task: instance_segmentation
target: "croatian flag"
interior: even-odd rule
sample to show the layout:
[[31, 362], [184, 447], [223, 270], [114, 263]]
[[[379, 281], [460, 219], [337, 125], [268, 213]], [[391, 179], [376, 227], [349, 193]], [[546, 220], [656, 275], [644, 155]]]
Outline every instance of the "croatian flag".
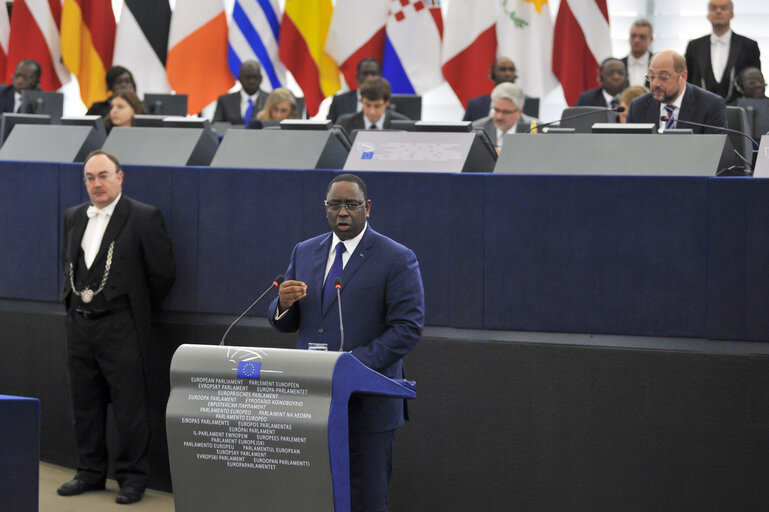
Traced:
[[278, 0], [235, 0], [228, 35], [228, 65], [234, 76], [238, 76], [242, 62], [249, 60], [256, 60], [261, 64], [263, 76], [267, 79], [263, 83], [269, 82], [270, 87], [264, 87], [268, 90], [280, 87], [286, 82], [286, 72], [285, 68], [278, 58], [278, 45], [280, 30], [280, 10]]
[[402, 94], [422, 94], [442, 83], [441, 58], [442, 20], [439, 0], [391, 0], [389, 13], [386, 26], [386, 36], [383, 63], [383, 75], [391, 84], [393, 93]]

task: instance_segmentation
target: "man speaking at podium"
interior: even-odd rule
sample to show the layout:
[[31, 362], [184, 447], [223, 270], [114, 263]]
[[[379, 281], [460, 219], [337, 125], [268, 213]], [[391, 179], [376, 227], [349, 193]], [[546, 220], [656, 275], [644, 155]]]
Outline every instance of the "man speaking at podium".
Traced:
[[[367, 223], [371, 208], [364, 182], [355, 175], [343, 174], [332, 179], [327, 189], [325, 205], [326, 215], [332, 231], [300, 243], [294, 248], [278, 297], [270, 304], [268, 316], [273, 326], [280, 332], [299, 332], [297, 349], [307, 349], [309, 343], [326, 343], [329, 350], [340, 350], [340, 322], [334, 281], [341, 277], [341, 297], [345, 335], [344, 349], [367, 366], [390, 378], [403, 378], [402, 358], [414, 347], [421, 336], [424, 320], [424, 293], [418, 262], [413, 251], [374, 231]], [[349, 405], [351, 509], [355, 512], [389, 511], [388, 490], [391, 472], [395, 429], [405, 423], [405, 400], [379, 397], [351, 397]]]

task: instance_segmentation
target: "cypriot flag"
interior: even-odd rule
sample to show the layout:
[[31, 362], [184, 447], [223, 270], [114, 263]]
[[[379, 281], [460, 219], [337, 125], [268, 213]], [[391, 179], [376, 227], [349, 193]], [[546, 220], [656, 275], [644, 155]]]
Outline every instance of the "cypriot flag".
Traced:
[[548, 0], [500, 0], [500, 11], [497, 23], [497, 56], [509, 57], [516, 65], [518, 77], [517, 84], [521, 86], [528, 96], [543, 98], [556, 87], [557, 82], [551, 68], [553, 31], [552, 22]]

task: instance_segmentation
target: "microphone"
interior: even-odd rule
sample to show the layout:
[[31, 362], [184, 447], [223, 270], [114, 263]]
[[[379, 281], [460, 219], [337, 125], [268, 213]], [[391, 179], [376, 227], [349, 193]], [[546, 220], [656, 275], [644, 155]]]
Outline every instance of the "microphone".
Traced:
[[[759, 147], [757, 143], [752, 137], [741, 131], [718, 126], [699, 123], [696, 122], [678, 119], [676, 121], [676, 125], [680, 123], [727, 132], [741, 135], [751, 141], [754, 147]], [[738, 157], [750, 168], [752, 166], [751, 162], [738, 152], [736, 148], [732, 149]], [[661, 121], [667, 122], [669, 116], [661, 116]], [[660, 133], [664, 133], [664, 128], [660, 128]], [[749, 172], [745, 171], [746, 176]]]
[[[625, 107], [620, 106], [616, 107], [608, 107], [600, 109], [592, 110], [568, 116], [564, 118], [546, 123], [536, 125], [529, 128], [525, 133], [529, 133], [535, 129], [546, 128], [557, 123], [564, 121], [586, 116], [591, 115], [602, 112], [612, 112], [621, 113], [625, 111]], [[545, 130], [543, 133], [547, 133]]]
[[285, 278], [282, 273], [274, 278], [273, 282], [240, 316], [234, 321], [230, 325], [225, 332], [220, 342], [220, 346], [224, 345], [225, 340], [227, 335], [234, 326], [253, 308], [256, 303], [264, 297], [273, 287], [278, 287], [283, 282]]
[[342, 283], [340, 278], [336, 278], [334, 282], [334, 286], [336, 290], [338, 302], [339, 321], [340, 327], [340, 337], [341, 341], [339, 350], [340, 352], [344, 351], [344, 333], [342, 316], [341, 297], [341, 291]]

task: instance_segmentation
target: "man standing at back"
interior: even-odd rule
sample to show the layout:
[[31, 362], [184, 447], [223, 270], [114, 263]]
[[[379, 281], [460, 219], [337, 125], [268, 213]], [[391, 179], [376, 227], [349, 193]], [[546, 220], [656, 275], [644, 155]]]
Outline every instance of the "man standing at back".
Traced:
[[760, 69], [760, 51], [756, 41], [735, 33], [731, 30], [730, 23], [734, 16], [732, 0], [709, 0], [707, 18], [712, 26], [712, 34], [688, 42], [685, 54], [689, 72], [688, 77], [689, 82], [723, 97], [727, 102], [731, 102], [741, 95], [734, 85], [735, 79], [744, 68], [752, 66]]
[[645, 19], [638, 19], [632, 25], [630, 31], [629, 40], [631, 51], [629, 55], [621, 59], [627, 71], [629, 86], [644, 86], [648, 88], [649, 84], [645, 78], [651, 58], [654, 55], [648, 50], [653, 40], [653, 29], [651, 23]]
[[[294, 249], [279, 294], [269, 307], [268, 316], [272, 325], [280, 332], [298, 332], [297, 349], [308, 349], [308, 343], [325, 343], [329, 350], [340, 350], [340, 332], [337, 297], [334, 285], [337, 277], [341, 278], [341, 297], [345, 335], [344, 349], [368, 367], [390, 378], [404, 378], [402, 358], [415, 346], [421, 336], [424, 320], [424, 294], [418, 261], [413, 251], [373, 230], [367, 221], [372, 207], [362, 179], [350, 174], [342, 174], [330, 181], [324, 203], [326, 216], [332, 231], [300, 243]], [[349, 404], [349, 427], [351, 498], [352, 512], [385, 512], [389, 510], [388, 490], [391, 472], [395, 429], [405, 423], [405, 402], [400, 399], [377, 397], [352, 397]]]
[[71, 390], [78, 459], [76, 477], [58, 488], [58, 495], [72, 496], [104, 488], [109, 462], [107, 450], [107, 405], [111, 404], [117, 430], [118, 448], [114, 458], [114, 475], [121, 488], [115, 500], [122, 505], [141, 501], [148, 479], [149, 470], [147, 458], [149, 431], [147, 411], [147, 371], [149, 367], [150, 319], [152, 306], [159, 306], [174, 282], [175, 270], [171, 242], [166, 233], [163, 217], [159, 209], [133, 200], [122, 194], [123, 173], [117, 158], [98, 149], [91, 153], [84, 162], [84, 181], [91, 201], [65, 211], [62, 243], [64, 280], [63, 297], [67, 311], [67, 364]]

